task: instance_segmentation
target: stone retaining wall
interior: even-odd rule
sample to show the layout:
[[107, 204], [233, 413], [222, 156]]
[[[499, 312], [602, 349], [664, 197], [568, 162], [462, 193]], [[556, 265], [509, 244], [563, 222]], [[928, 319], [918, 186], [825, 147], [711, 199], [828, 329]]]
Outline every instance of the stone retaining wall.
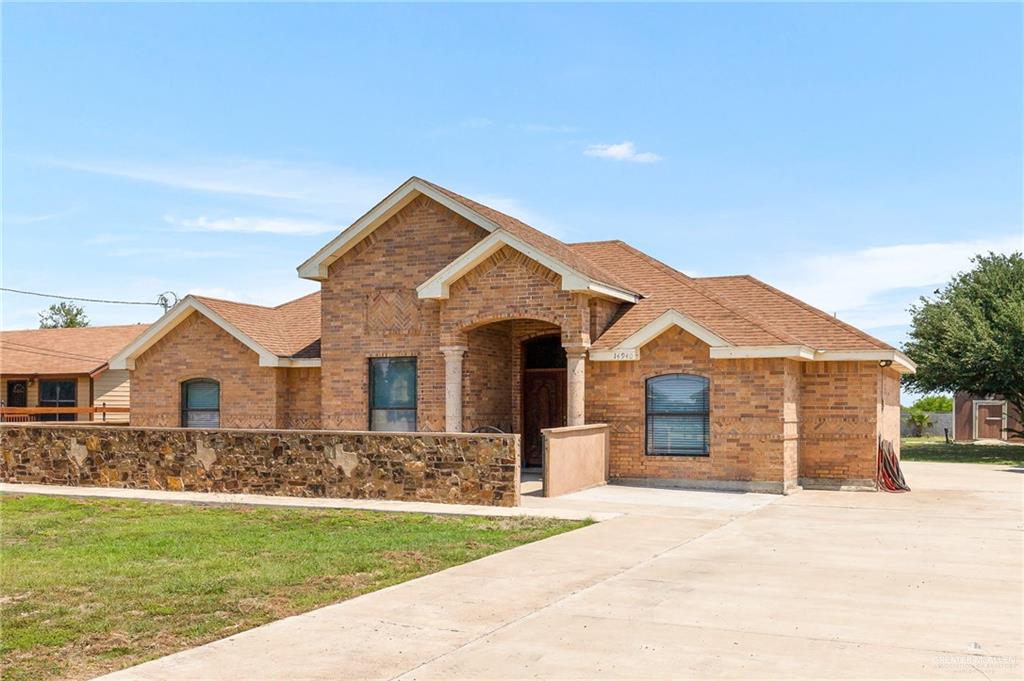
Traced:
[[202, 430], [171, 428], [137, 428], [43, 424], [0, 425], [0, 478], [6, 482], [324, 497], [399, 500], [510, 506], [519, 505], [519, 437], [515, 435], [243, 430]]

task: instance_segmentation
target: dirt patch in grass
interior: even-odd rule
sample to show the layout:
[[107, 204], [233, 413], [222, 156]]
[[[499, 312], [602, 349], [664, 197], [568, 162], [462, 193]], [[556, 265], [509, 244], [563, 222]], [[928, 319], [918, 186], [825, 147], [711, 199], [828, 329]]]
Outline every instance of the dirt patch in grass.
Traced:
[[267, 509], [247, 507], [218, 507], [20, 495], [0, 496], [0, 552], [0, 616], [4, 626], [0, 653], [5, 681], [88, 678], [242, 631], [267, 622], [352, 597], [587, 524], [531, 518], [501, 519], [319, 509]]

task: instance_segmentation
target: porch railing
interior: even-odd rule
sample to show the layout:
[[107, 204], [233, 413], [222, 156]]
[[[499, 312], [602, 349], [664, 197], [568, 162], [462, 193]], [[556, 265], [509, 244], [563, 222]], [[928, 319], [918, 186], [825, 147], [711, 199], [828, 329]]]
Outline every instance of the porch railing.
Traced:
[[25, 422], [47, 420], [41, 417], [69, 414], [77, 415], [81, 414], [100, 415], [99, 419], [92, 420], [102, 422], [107, 422], [107, 414], [130, 414], [131, 407], [108, 406], [104, 402], [100, 406], [86, 407], [18, 407], [0, 406], [0, 422]]

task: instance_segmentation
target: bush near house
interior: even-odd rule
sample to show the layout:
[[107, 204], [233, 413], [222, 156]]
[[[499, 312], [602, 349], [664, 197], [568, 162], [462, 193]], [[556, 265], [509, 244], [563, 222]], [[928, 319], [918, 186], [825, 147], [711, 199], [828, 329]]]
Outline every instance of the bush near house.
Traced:
[[60, 678], [87, 678], [216, 639], [274, 620], [381, 588], [588, 524], [528, 518], [445, 517], [415, 514], [328, 510], [236, 507], [204, 507], [99, 499], [79, 500], [40, 496], [0, 496], [3, 527], [0, 577], [3, 678], [8, 681]]

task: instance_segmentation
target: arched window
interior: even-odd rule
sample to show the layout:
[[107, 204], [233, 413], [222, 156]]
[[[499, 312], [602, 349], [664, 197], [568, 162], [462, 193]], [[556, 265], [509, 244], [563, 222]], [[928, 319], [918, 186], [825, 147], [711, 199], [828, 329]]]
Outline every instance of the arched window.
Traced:
[[195, 428], [218, 428], [220, 424], [219, 419], [219, 383], [212, 379], [200, 378], [186, 381], [181, 384], [181, 421], [182, 427]]
[[687, 456], [707, 456], [709, 452], [709, 380], [703, 377], [683, 374], [671, 374], [649, 378], [646, 383], [646, 455]]

